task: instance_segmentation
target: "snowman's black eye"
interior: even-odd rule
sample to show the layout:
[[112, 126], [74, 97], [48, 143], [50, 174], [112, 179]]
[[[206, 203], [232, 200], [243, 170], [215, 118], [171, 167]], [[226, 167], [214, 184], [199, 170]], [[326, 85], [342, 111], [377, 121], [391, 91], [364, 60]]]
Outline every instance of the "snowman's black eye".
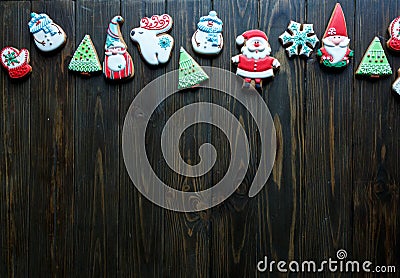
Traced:
[[139, 31], [139, 34], [143, 34], [143, 31]]

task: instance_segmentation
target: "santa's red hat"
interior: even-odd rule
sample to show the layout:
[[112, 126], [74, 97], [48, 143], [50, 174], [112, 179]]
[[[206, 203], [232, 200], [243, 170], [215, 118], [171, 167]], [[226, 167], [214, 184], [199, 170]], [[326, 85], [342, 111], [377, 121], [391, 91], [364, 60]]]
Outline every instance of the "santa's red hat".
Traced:
[[268, 41], [268, 37], [267, 36], [263, 31], [257, 30], [249, 30], [240, 35], [236, 38], [236, 42], [238, 45], [242, 45], [244, 42], [244, 41], [255, 37], [263, 39], [266, 41]]
[[346, 23], [343, 11], [341, 5], [337, 3], [331, 17], [324, 35], [324, 38], [332, 36], [343, 36], [348, 37]]

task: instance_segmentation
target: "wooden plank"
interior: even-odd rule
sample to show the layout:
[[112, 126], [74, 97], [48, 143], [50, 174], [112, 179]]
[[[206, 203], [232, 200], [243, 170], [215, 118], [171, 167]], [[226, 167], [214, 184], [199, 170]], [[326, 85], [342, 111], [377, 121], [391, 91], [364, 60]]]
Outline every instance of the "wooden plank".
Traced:
[[[257, 241], [258, 221], [257, 215], [258, 211], [258, 204], [257, 199], [248, 197], [248, 192], [253, 178], [257, 170], [260, 153], [258, 147], [259, 141], [256, 125], [245, 108], [234, 99], [218, 92], [213, 92], [212, 101], [226, 108], [241, 121], [248, 137], [251, 155], [249, 168], [241, 185], [233, 195], [212, 211], [211, 219], [212, 227], [211, 232], [210, 261], [212, 276], [223, 277], [239, 277], [256, 276], [256, 267], [258, 243]], [[218, 12], [224, 23], [224, 49], [221, 55], [212, 62], [212, 66], [229, 70], [235, 73], [236, 69], [231, 64], [231, 57], [239, 53], [240, 48], [236, 46], [235, 37], [247, 30], [259, 28], [259, 1], [255, 0], [241, 1], [213, 1], [213, 9]], [[213, 137], [213, 144], [218, 151], [218, 163], [213, 169], [213, 181], [216, 182], [223, 178], [230, 163], [229, 158], [230, 149], [228, 139], [220, 133]], [[222, 117], [216, 113], [212, 115], [213, 118]]]
[[[273, 1], [261, 0], [260, 5], [260, 29], [267, 33], [272, 50], [272, 56], [278, 59], [281, 64], [281, 68], [274, 80], [265, 85], [263, 97], [267, 103], [274, 121], [277, 132], [277, 153], [274, 167], [271, 177], [264, 190], [259, 193], [258, 199], [258, 225], [257, 236], [259, 247], [257, 251], [257, 260], [261, 260], [266, 256], [271, 260], [277, 261], [282, 260], [288, 261], [293, 260], [298, 253], [299, 244], [296, 232], [300, 224], [299, 217], [299, 193], [303, 184], [304, 139], [304, 110], [306, 92], [304, 83], [307, 60], [299, 58], [289, 59], [285, 52], [285, 48], [281, 44], [277, 38], [283, 33], [291, 20], [304, 23], [306, 10], [305, 1], [294, 0], [290, 1]], [[278, 219], [279, 224], [275, 225]], [[255, 266], [257, 261], [253, 261]]]
[[[351, 254], [352, 250], [352, 233], [349, 228], [352, 222], [352, 189], [353, 177], [351, 169], [352, 159], [352, 100], [354, 60], [342, 73], [332, 73], [320, 67], [318, 59], [315, 57], [307, 62], [305, 97], [306, 101], [304, 121], [304, 175], [300, 198], [300, 216], [301, 222], [299, 228], [301, 238], [299, 244], [299, 255], [301, 259], [335, 257], [337, 250], [344, 249]], [[307, 1], [307, 21], [314, 24], [315, 30], [321, 41], [323, 36], [336, 2], [337, 1]], [[349, 48], [353, 49], [357, 41], [354, 35], [354, 23], [353, 18], [355, 7], [353, 2], [346, 2], [341, 4], [346, 17], [348, 35], [351, 40]]]
[[[128, 175], [121, 154], [120, 161], [120, 187], [119, 218], [119, 276], [126, 277], [162, 277], [164, 266], [162, 263], [164, 246], [164, 209], [153, 204], [137, 191]], [[145, 16], [164, 13], [166, 9], [165, 2], [156, 0], [151, 1], [129, 0], [122, 0], [121, 5], [122, 15], [126, 18], [124, 34], [135, 64], [135, 76], [134, 81], [122, 86], [120, 100], [120, 127], [122, 131], [125, 117], [131, 103], [136, 95], [151, 81], [166, 72], [165, 66], [150, 68], [140, 56], [138, 49], [129, 38], [130, 29], [140, 26], [140, 19]], [[159, 162], [162, 158], [162, 154], [156, 146], [160, 145], [159, 137], [162, 131], [165, 115], [164, 105], [160, 105], [159, 109], [155, 110], [154, 122], [158, 124], [149, 125], [147, 131], [146, 144], [149, 148], [149, 159], [156, 172], [160, 173], [162, 169]], [[147, 176], [142, 178], [146, 180]]]
[[[32, 276], [43, 276], [64, 275], [69, 272], [72, 265], [72, 259], [73, 191], [73, 112], [74, 86], [70, 85], [71, 79], [67, 73], [67, 59], [74, 46], [73, 32], [74, 28], [74, 5], [69, 1], [61, 1], [37, 2], [32, 3], [32, 10], [38, 12], [44, 12], [50, 15], [56, 23], [63, 27], [69, 36], [66, 46], [60, 51], [48, 57], [36, 49], [31, 40], [33, 73], [31, 80], [31, 133], [30, 137], [31, 145], [31, 175], [30, 200], [29, 265], [29, 271]], [[28, 14], [25, 25], [30, 18]]]
[[[119, 190], [120, 135], [119, 128], [119, 107], [120, 85], [106, 83], [105, 78], [101, 75], [87, 79], [76, 77], [75, 113], [74, 118], [75, 160], [74, 187], [75, 191], [74, 204], [74, 276], [94, 277], [107, 276], [116, 276], [118, 265], [118, 212]], [[104, 47], [107, 27], [111, 19], [116, 15], [120, 14], [120, 1], [94, 1], [78, 0], [76, 4], [76, 18], [77, 22], [76, 37], [78, 43], [86, 34], [90, 34], [102, 62], [104, 58]]]
[[[209, 250], [209, 211], [190, 213], [179, 213], [171, 211], [165, 211], [164, 257], [165, 265], [164, 275], [172, 277], [178, 277], [190, 275], [194, 277], [208, 277], [210, 269]], [[181, 46], [202, 66], [207, 66], [211, 65], [210, 61], [194, 54], [191, 44], [191, 37], [196, 30], [197, 23], [201, 16], [207, 15], [211, 8], [211, 1], [190, 0], [192, 1], [167, 1], [167, 13], [174, 18], [174, 27], [171, 33], [175, 40], [175, 50], [171, 61], [167, 67], [167, 72], [179, 69], [179, 50]], [[182, 158], [191, 165], [198, 163], [198, 149], [204, 142], [210, 142], [211, 136], [211, 127], [206, 124], [199, 124], [187, 129], [181, 138], [167, 138], [168, 145], [179, 144]], [[179, 190], [198, 191], [206, 189], [212, 186], [212, 171], [198, 178], [190, 178], [175, 174], [165, 165], [163, 175], [166, 182], [169, 186]], [[180, 108], [195, 102], [209, 102], [211, 91], [203, 88], [192, 89], [179, 92], [165, 102], [165, 108], [166, 114], [164, 122]], [[209, 111], [194, 109], [193, 114], [198, 115], [208, 115], [211, 121], [211, 115]], [[181, 127], [184, 123], [177, 123]], [[178, 80], [171, 80], [172, 83]]]
[[[358, 240], [353, 241], [354, 256], [360, 259], [372, 261], [374, 265], [395, 265], [399, 270], [399, 243], [396, 239], [399, 234], [399, 187], [400, 181], [399, 168], [399, 120], [400, 109], [398, 101], [391, 91], [391, 84], [394, 77], [374, 82], [363, 80], [355, 80], [353, 116], [354, 158], [353, 166], [354, 178], [354, 214], [353, 237]], [[357, 66], [374, 36], [379, 36], [384, 44], [387, 37], [387, 28], [391, 20], [398, 16], [397, 12], [400, 7], [398, 1], [389, 0], [378, 4], [373, 1], [368, 0], [364, 1], [357, 1], [356, 22], [356, 34], [355, 39], [358, 43], [356, 47], [356, 60]], [[387, 52], [395, 73], [400, 63], [392, 57], [392, 53]], [[370, 18], [374, 18], [373, 23]]]
[[[30, 157], [29, 142], [30, 80], [11, 82], [4, 70], [1, 75], [1, 93], [2, 104], [0, 110], [1, 119], [0, 128], [0, 180], [1, 184], [0, 195], [0, 243], [1, 247], [0, 258], [0, 277], [24, 276], [28, 269], [29, 205], [29, 184], [30, 171], [28, 162]], [[30, 1], [9, 1], [0, 3], [2, 23], [1, 37], [2, 47], [11, 45], [19, 49], [24, 48], [30, 48], [28, 35], [25, 26], [25, 18], [29, 17]]]

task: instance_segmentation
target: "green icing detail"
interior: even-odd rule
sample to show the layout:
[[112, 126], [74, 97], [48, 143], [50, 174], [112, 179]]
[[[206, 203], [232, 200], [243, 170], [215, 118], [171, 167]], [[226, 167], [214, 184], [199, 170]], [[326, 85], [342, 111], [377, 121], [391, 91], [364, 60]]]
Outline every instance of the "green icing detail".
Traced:
[[15, 52], [14, 51], [8, 54], [3, 54], [4, 57], [6, 62], [7, 62], [7, 66], [15, 65], [13, 64], [16, 63], [18, 64], [19, 62], [17, 59], [16, 60], [17, 56]]
[[321, 63], [325, 66], [331, 68], [339, 68], [346, 67], [347, 65], [347, 61], [341, 61], [334, 63], [333, 63], [328, 60], [325, 60]]
[[89, 73], [98, 72], [102, 70], [102, 68], [95, 49], [89, 35], [85, 35], [85, 36], [77, 48], [72, 58], [68, 68], [73, 71], [85, 73]]
[[209, 79], [208, 75], [204, 71], [196, 61], [181, 47], [180, 51], [179, 68], [179, 78], [178, 89], [183, 89], [197, 86], [202, 82]]
[[390, 65], [387, 59], [386, 55], [379, 38], [375, 37], [368, 48], [356, 72], [357, 75], [376, 76], [383, 76], [392, 74], [392, 70]]

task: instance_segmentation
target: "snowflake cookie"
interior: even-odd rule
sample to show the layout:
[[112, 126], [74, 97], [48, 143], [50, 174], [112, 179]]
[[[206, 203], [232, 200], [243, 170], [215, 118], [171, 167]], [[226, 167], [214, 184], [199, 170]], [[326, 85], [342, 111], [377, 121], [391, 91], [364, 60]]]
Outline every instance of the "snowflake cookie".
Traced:
[[291, 21], [288, 27], [288, 31], [285, 31], [279, 38], [281, 42], [286, 49], [288, 56], [291, 57], [294, 55], [303, 55], [307, 57], [310, 56], [319, 40], [315, 34], [313, 27], [313, 24], [301, 24], [295, 21]]

